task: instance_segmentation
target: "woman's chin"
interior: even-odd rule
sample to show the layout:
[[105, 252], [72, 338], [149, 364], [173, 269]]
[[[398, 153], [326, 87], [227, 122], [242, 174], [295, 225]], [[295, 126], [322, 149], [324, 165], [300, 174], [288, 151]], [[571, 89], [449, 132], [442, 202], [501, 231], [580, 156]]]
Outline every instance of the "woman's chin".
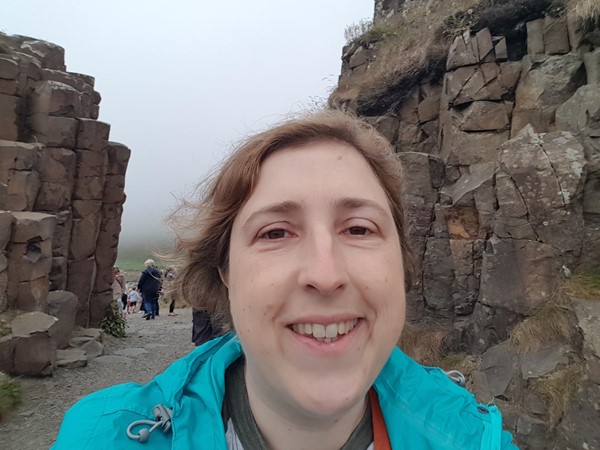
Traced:
[[335, 419], [340, 416], [355, 408], [362, 407], [366, 395], [365, 388], [356, 383], [341, 384], [337, 383], [333, 384], [320, 382], [313, 382], [308, 385], [306, 389], [296, 391], [295, 401], [305, 415], [322, 419], [327, 418]]

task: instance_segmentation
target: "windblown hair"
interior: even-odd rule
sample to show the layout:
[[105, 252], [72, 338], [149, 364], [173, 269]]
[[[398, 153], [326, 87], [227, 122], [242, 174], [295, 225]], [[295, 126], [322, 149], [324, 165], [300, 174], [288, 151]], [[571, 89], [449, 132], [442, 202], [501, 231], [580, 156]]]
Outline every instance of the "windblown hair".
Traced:
[[[403, 174], [400, 163], [388, 141], [371, 126], [355, 117], [339, 111], [324, 111], [288, 121], [247, 139], [225, 162], [217, 173], [205, 181], [199, 200], [185, 203], [171, 217], [171, 222], [178, 236], [175, 262], [179, 268], [173, 287], [175, 295], [194, 307], [219, 316], [224, 323], [231, 324], [227, 289], [220, 278], [219, 270], [224, 273], [228, 272], [230, 237], [234, 219], [252, 193], [257, 183], [262, 162], [271, 154], [281, 149], [299, 146], [319, 141], [345, 142], [355, 148], [369, 163], [387, 196], [400, 240], [403, 259], [405, 284], [408, 289], [412, 283], [414, 266], [407, 240], [402, 193]], [[185, 212], [191, 213], [184, 222], [179, 220]]]

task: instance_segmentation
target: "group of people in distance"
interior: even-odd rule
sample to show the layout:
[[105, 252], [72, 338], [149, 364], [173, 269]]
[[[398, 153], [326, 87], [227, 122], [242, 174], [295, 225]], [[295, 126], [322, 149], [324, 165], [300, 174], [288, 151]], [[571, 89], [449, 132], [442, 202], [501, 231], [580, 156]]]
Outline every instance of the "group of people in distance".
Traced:
[[371, 125], [341, 111], [325, 111], [292, 119], [248, 138], [206, 183], [200, 199], [191, 205], [196, 211], [186, 230], [179, 230], [177, 276], [173, 281], [177, 297], [210, 316], [217, 316], [232, 330], [203, 344], [144, 385], [130, 383], [112, 387], [83, 398], [67, 412], [53, 449], [136, 449], [385, 450], [389, 449], [468, 450], [516, 450], [511, 434], [503, 430], [501, 414], [495, 405], [478, 403], [474, 396], [441, 369], [421, 366], [396, 347], [405, 322], [406, 292], [414, 276], [409, 237], [404, 217], [403, 172], [393, 147]]
[[[144, 262], [145, 268], [140, 277], [137, 286], [127, 285], [124, 272], [123, 274], [118, 266], [114, 266], [113, 299], [117, 303], [119, 312], [123, 317], [139, 311], [143, 312], [145, 320], [153, 320], [159, 313], [159, 297], [166, 290], [170, 296], [168, 316], [176, 316], [175, 309], [175, 296], [170, 293], [172, 284], [177, 273], [173, 267], [166, 267], [163, 274], [157, 267], [153, 259], [149, 259]], [[193, 309], [192, 340], [196, 346], [223, 334], [223, 327], [205, 310]]]
[[[154, 260], [149, 259], [144, 262], [145, 267], [140, 276], [137, 286], [127, 285], [124, 273], [121, 272], [118, 266], [114, 266], [113, 270], [114, 278], [112, 287], [113, 293], [113, 299], [118, 305], [119, 312], [123, 317], [128, 313], [140, 311], [144, 312], [146, 320], [154, 319], [159, 313], [159, 298], [163, 288], [163, 277], [160, 271], [156, 266]], [[171, 281], [174, 277], [174, 270], [168, 267], [165, 273], [165, 279]], [[170, 306], [170, 315], [175, 315], [174, 310], [174, 298]]]

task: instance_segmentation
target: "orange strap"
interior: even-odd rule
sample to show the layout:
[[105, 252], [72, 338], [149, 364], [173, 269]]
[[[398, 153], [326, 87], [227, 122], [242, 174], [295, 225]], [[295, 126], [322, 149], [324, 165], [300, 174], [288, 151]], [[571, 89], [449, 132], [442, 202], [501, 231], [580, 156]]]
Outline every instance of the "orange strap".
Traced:
[[374, 439], [374, 446], [375, 450], [392, 450], [389, 438], [381, 409], [379, 404], [377, 392], [372, 388], [369, 391], [369, 397], [371, 405], [372, 415], [372, 420]]

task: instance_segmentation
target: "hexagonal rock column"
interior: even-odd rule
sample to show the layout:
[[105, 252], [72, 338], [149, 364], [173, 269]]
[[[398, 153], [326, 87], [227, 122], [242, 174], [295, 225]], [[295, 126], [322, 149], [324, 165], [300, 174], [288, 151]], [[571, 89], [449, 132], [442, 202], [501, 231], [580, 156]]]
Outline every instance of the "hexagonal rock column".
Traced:
[[78, 132], [75, 152], [77, 160], [73, 196], [73, 220], [71, 230], [67, 268], [67, 289], [77, 295], [78, 299], [77, 317], [76, 321], [78, 325], [87, 326], [89, 322], [89, 303], [96, 276], [96, 269], [95, 254], [102, 217], [102, 206], [108, 166], [108, 154], [107, 149], [110, 126], [105, 123], [87, 119], [78, 119]]
[[75, 143], [78, 123], [74, 117], [81, 117], [82, 111], [82, 94], [72, 87], [62, 82], [46, 80], [36, 83], [29, 97], [30, 108], [27, 120], [29, 125], [39, 142], [52, 146], [71, 146]]
[[0, 140], [0, 210], [15, 211], [29, 211], [33, 209], [40, 183], [37, 172], [34, 170], [39, 157], [40, 145]]
[[99, 325], [107, 310], [112, 300], [112, 293], [111, 288], [113, 280], [112, 268], [116, 260], [123, 207], [126, 197], [124, 191], [125, 175], [131, 152], [127, 147], [121, 144], [110, 142], [106, 148], [108, 157], [108, 165], [104, 190], [102, 210], [102, 218], [95, 251], [96, 271], [96, 278], [90, 302], [90, 308], [89, 313], [90, 325], [95, 326]]
[[75, 324], [77, 302], [77, 298], [72, 292], [57, 290], [49, 293], [47, 300], [47, 314], [56, 317], [57, 319], [54, 335], [58, 348], [62, 349], [68, 347], [73, 331]]
[[8, 260], [6, 254], [6, 248], [10, 240], [13, 217], [11, 213], [4, 211], [0, 211], [0, 314], [8, 309], [8, 296], [7, 292], [8, 284]]
[[9, 307], [25, 311], [46, 311], [46, 300], [49, 289], [48, 275], [52, 264], [52, 237], [56, 224], [56, 216], [33, 212], [14, 212], [13, 216], [11, 237], [8, 246], [8, 279], [7, 294]]

